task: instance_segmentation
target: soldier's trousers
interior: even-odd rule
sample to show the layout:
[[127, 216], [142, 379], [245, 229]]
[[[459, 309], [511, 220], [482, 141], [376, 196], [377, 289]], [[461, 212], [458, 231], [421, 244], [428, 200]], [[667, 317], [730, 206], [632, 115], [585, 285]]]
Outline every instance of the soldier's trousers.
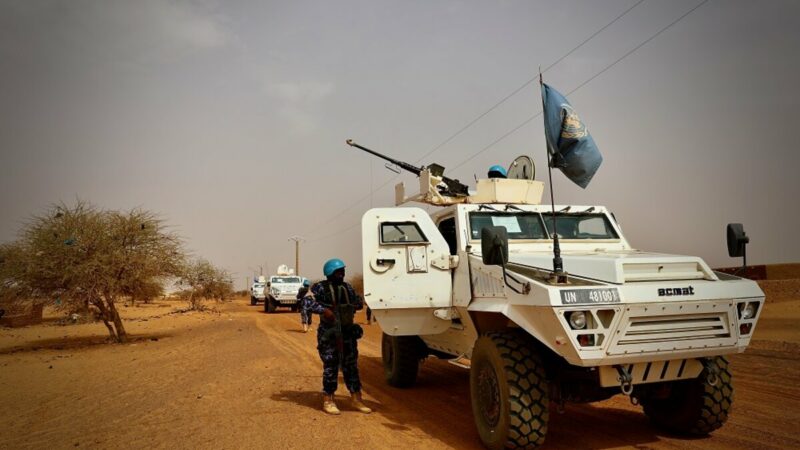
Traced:
[[[340, 364], [340, 356], [335, 342], [322, 342], [321, 337], [325, 331], [325, 328], [319, 326], [317, 335], [318, 341], [318, 350], [323, 366], [323, 391], [327, 394], [331, 395], [337, 390], [338, 384], [338, 375]], [[357, 341], [354, 339], [343, 339], [343, 360], [341, 364], [344, 382], [348, 390], [352, 393], [361, 392], [361, 384], [357, 364], [358, 353], [357, 346]]]
[[301, 308], [300, 310], [301, 322], [302, 324], [306, 324], [311, 325], [312, 323], [312, 315], [311, 311], [305, 308]]

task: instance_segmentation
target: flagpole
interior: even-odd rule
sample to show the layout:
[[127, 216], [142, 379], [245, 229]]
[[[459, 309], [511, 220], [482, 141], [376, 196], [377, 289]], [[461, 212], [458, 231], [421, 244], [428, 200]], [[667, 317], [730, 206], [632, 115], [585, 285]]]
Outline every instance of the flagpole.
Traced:
[[552, 178], [552, 167], [553, 157], [550, 153], [547, 137], [547, 133], [546, 112], [541, 68], [540, 66], [539, 71], [540, 92], [542, 96], [543, 118], [545, 118], [544, 129], [546, 141], [546, 149], [548, 160], [548, 174], [550, 190], [552, 218], [553, 226], [553, 237], [554, 245], [553, 250], [554, 254], [553, 263], [553, 275], [549, 281], [554, 284], [567, 284], [567, 275], [563, 270], [563, 261], [561, 257], [560, 247], [557, 230], [557, 220], [555, 212], [554, 199], [554, 188]]

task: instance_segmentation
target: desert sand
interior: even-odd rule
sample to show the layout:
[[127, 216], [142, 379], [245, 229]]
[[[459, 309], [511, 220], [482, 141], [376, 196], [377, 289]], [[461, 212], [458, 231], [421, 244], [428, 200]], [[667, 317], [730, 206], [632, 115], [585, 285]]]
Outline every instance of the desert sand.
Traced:
[[[340, 385], [337, 398], [343, 414], [335, 418], [320, 412], [321, 366], [315, 349], [316, 333], [302, 334], [298, 314], [287, 311], [266, 315], [261, 307], [251, 307], [244, 298], [229, 303], [211, 304], [217, 312], [171, 313], [184, 304], [166, 303], [123, 308], [127, 329], [135, 339], [129, 344], [108, 344], [103, 324], [59, 325], [54, 321], [19, 329], [0, 329], [0, 448], [197, 448], [220, 449], [257, 448], [403, 448], [481, 448], [470, 410], [468, 371], [430, 357], [422, 366], [417, 387], [397, 390], [384, 383], [380, 352], [380, 330], [377, 324], [364, 327], [367, 333], [360, 343], [360, 366], [366, 401], [376, 411], [366, 416], [347, 406], [346, 389]], [[733, 412], [727, 424], [709, 437], [690, 439], [669, 435], [653, 427], [638, 407], [621, 395], [600, 403], [567, 406], [562, 415], [553, 410], [545, 449], [595, 448], [704, 449], [800, 448], [800, 300], [798, 279], [764, 281], [768, 299], [748, 351], [731, 357], [735, 389]], [[363, 312], [357, 319], [364, 324]]]

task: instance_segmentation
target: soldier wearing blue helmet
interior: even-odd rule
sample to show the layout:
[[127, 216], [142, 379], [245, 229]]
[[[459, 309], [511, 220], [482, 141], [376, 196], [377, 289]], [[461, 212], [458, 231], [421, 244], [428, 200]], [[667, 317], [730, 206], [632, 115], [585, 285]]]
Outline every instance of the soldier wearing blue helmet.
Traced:
[[299, 310], [301, 318], [301, 323], [303, 328], [303, 332], [307, 332], [311, 330], [312, 318], [311, 306], [313, 301], [313, 295], [309, 295], [310, 281], [304, 278], [303, 285], [298, 292], [296, 297], [298, 300]]
[[350, 284], [345, 282], [345, 265], [342, 260], [335, 258], [327, 261], [322, 268], [326, 279], [312, 286], [313, 299], [311, 311], [322, 316], [317, 332], [317, 347], [323, 366], [323, 410], [329, 414], [341, 414], [333, 398], [338, 386], [338, 373], [341, 366], [345, 384], [351, 395], [352, 405], [361, 412], [368, 413], [372, 410], [362, 403], [361, 384], [357, 364], [358, 353], [357, 342], [363, 334], [361, 327], [354, 322], [355, 311], [363, 308], [363, 301]]
[[492, 166], [491, 166], [488, 172], [488, 177], [491, 178], [507, 178], [507, 173], [505, 168], [499, 165], [494, 165]]

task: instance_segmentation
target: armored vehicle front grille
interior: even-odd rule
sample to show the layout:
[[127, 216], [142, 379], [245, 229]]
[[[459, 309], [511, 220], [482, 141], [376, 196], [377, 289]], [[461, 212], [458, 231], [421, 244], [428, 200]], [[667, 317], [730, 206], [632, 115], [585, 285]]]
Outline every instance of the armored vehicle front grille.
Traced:
[[662, 342], [709, 338], [728, 337], [730, 333], [721, 314], [700, 317], [684, 318], [636, 318], [631, 321], [624, 336], [619, 340], [619, 344], [632, 344], [652, 342]]
[[608, 350], [608, 354], [629, 354], [710, 348], [734, 345], [737, 339], [733, 322], [735, 309], [732, 302], [715, 302], [717, 303], [671, 305], [657, 306], [650, 305], [632, 306], [627, 308]]

